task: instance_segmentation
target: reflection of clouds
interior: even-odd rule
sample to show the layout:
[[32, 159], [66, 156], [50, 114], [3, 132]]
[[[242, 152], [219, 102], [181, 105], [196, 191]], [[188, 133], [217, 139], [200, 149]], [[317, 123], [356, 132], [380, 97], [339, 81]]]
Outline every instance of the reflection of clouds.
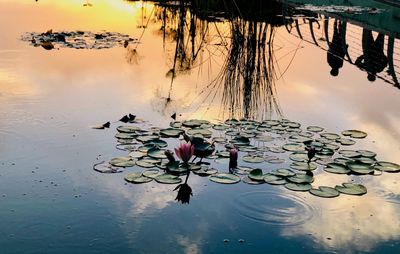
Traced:
[[177, 243], [183, 247], [184, 249], [184, 253], [189, 254], [197, 254], [201, 253], [201, 251], [198, 245], [198, 244], [193, 241], [188, 237], [186, 237], [178, 235], [177, 238]]
[[[325, 199], [309, 196], [308, 200], [313, 206], [317, 207], [320, 212], [316, 214], [308, 221], [298, 227], [289, 227], [283, 230], [282, 234], [286, 236], [311, 235], [315, 243], [319, 244], [328, 249], [331, 248], [339, 250], [342, 253], [353, 253], [357, 251], [369, 251], [378, 244], [385, 241], [394, 240], [400, 238], [400, 226], [399, 222], [400, 214], [399, 204], [388, 202], [386, 198], [376, 194], [375, 188], [386, 190], [386, 186], [382, 186], [382, 181], [376, 177], [368, 176], [373, 178], [365, 184], [370, 192], [364, 196], [355, 196], [341, 195], [340, 197], [332, 199]], [[324, 185], [333, 186], [337, 183], [332, 183], [331, 174], [325, 174], [317, 176], [321, 179], [315, 186]], [[372, 186], [375, 182], [379, 186]]]

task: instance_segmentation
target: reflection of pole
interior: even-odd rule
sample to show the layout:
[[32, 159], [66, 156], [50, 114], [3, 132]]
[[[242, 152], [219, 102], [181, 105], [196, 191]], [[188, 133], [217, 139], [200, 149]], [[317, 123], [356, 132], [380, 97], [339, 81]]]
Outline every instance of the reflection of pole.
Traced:
[[393, 59], [394, 49], [395, 39], [393, 35], [391, 35], [390, 37], [389, 35], [388, 42], [387, 54], [388, 60], [388, 72], [392, 77], [395, 84], [395, 86], [400, 87], [399, 82], [396, 76], [396, 72], [395, 72]]
[[328, 47], [330, 47], [329, 34], [329, 17], [328, 19], [325, 15], [324, 20], [324, 29], [325, 39], [327, 43]]
[[295, 19], [296, 29], [297, 32], [300, 38], [303, 39], [302, 35], [300, 31], [299, 22], [298, 24], [298, 19]]
[[350, 63], [353, 63], [349, 54], [348, 49], [348, 45], [346, 43], [346, 36], [347, 26], [347, 22], [345, 21], [343, 21], [341, 25], [342, 33], [342, 44], [345, 54], [347, 58]]
[[315, 23], [311, 20], [309, 20], [309, 25], [312, 38], [314, 42], [317, 46], [319, 46], [315, 37], [314, 31], [313, 28], [313, 23]]

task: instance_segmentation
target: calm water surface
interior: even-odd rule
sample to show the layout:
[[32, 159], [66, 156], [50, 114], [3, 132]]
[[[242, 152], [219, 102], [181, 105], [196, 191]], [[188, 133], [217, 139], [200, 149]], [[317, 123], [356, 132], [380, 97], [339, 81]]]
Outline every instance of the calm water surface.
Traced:
[[[274, 26], [273, 50], [265, 50], [274, 60], [274, 77], [265, 89], [274, 95], [256, 97], [248, 104], [233, 105], [234, 97], [226, 97], [224, 86], [216, 81], [226, 69], [224, 64], [229, 54], [232, 22], [218, 18], [207, 22], [196, 16], [197, 33], [193, 47], [187, 34], [190, 12], [180, 17], [178, 7], [167, 9], [152, 3], [107, 0], [91, 1], [92, 7], [84, 6], [81, 0], [55, 1], [0, 0], [0, 156], [0, 253], [278, 253], [400, 253], [400, 174], [361, 177], [320, 173], [314, 185], [334, 185], [354, 179], [368, 187], [368, 193], [362, 197], [342, 195], [334, 199], [324, 199], [266, 184], [254, 186], [241, 183], [234, 185], [219, 185], [197, 176], [190, 176], [189, 181], [194, 193], [189, 205], [176, 204], [174, 186], [152, 183], [141, 185], [125, 184], [123, 174], [101, 174], [92, 170], [94, 163], [127, 154], [115, 148], [115, 123], [107, 130], [93, 130], [90, 126], [115, 120], [128, 113], [132, 113], [162, 128], [169, 124], [171, 114], [177, 112], [180, 119], [198, 118], [217, 122], [227, 118], [248, 116], [259, 120], [282, 117], [299, 122], [304, 126], [319, 125], [332, 132], [339, 132], [345, 129], [358, 129], [368, 132], [368, 138], [358, 141], [355, 147], [375, 151], [380, 159], [400, 163], [400, 92], [387, 69], [379, 73], [375, 82], [368, 81], [366, 72], [346, 61], [336, 77], [330, 75], [322, 19], [318, 29], [315, 23], [315, 37], [320, 46], [316, 46], [310, 35], [309, 24], [299, 19], [303, 39], [299, 38], [293, 22], [289, 33], [286, 25]], [[57, 31], [107, 31], [123, 33], [140, 41], [128, 46], [97, 50], [62, 48], [48, 51], [20, 39], [27, 32], [44, 32], [50, 29]], [[353, 63], [362, 52], [362, 28], [348, 20], [347, 31], [350, 57]], [[399, 72], [399, 41], [394, 39], [394, 70]], [[180, 18], [185, 20], [183, 40], [179, 40]], [[398, 35], [399, 31], [385, 31], [385, 53], [388, 47], [389, 32]], [[190, 52], [184, 57], [176, 52], [182, 48]], [[334, 17], [330, 17], [329, 32], [331, 38]], [[190, 58], [192, 46], [198, 54], [195, 59]], [[169, 17], [163, 27], [163, 12]], [[264, 170], [270, 170], [272, 165], [261, 165]], [[176, 75], [172, 80], [171, 69], [175, 71]]]

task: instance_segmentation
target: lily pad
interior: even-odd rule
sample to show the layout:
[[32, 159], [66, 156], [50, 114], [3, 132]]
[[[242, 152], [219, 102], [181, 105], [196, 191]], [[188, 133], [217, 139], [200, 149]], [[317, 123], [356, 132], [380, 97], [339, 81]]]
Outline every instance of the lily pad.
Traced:
[[165, 154], [165, 150], [160, 149], [156, 148], [152, 148], [147, 151], [147, 155], [150, 157], [158, 159], [165, 159], [168, 157]]
[[153, 179], [159, 183], [168, 184], [177, 184], [183, 181], [182, 180], [182, 179], [177, 176], [170, 174], [166, 173], [161, 175], [159, 175]]
[[314, 163], [298, 162], [297, 161], [290, 164], [290, 168], [303, 171], [312, 171], [316, 169], [317, 167]]
[[367, 150], [358, 150], [355, 152], [358, 152], [361, 156], [365, 157], [372, 158], [376, 157], [377, 154], [374, 152]]
[[250, 179], [257, 181], [263, 181], [264, 179], [263, 173], [261, 169], [254, 169], [248, 173], [250, 174], [248, 175]]
[[145, 153], [138, 151], [133, 151], [129, 153], [129, 156], [133, 158], [138, 158], [136, 159], [141, 158], [147, 155], [145, 154], [147, 153]]
[[242, 175], [246, 175], [250, 173], [254, 168], [243, 166], [239, 166], [235, 169], [235, 173]]
[[305, 129], [307, 129], [307, 131], [316, 132], [321, 132], [325, 129], [324, 128], [317, 126], [309, 126]]
[[131, 173], [125, 176], [124, 179], [128, 182], [138, 184], [142, 183], [146, 183], [151, 181], [154, 179], [144, 176], [140, 173], [134, 172], [136, 173]]
[[266, 182], [260, 181], [256, 181], [251, 179], [247, 176], [246, 176], [242, 178], [242, 182], [249, 184], [254, 185], [264, 184]]
[[343, 183], [343, 186], [336, 185], [335, 188], [335, 189], [341, 193], [351, 195], [363, 195], [367, 193], [367, 191], [366, 187], [360, 184], [350, 183]]
[[260, 163], [265, 161], [263, 157], [257, 156], [244, 156], [243, 155], [242, 160], [249, 163]]
[[151, 145], [161, 148], [169, 146], [167, 145], [169, 144], [165, 141], [160, 139], [154, 139], [152, 140], [151, 140], [144, 142], [144, 145]]
[[296, 183], [312, 183], [314, 180], [315, 179], [311, 176], [304, 174], [295, 174], [297, 175], [286, 178], [291, 182]]
[[321, 133], [320, 136], [329, 140], [335, 140], [340, 139], [340, 135], [339, 135], [335, 133]]
[[193, 120], [189, 120], [182, 122], [182, 124], [183, 126], [191, 128], [195, 128], [199, 127], [203, 124], [209, 124], [209, 122], [204, 120], [191, 119]]
[[342, 135], [347, 136], [349, 136], [353, 138], [359, 138], [357, 139], [365, 138], [367, 135], [367, 133], [359, 130], [346, 130], [342, 132]]
[[272, 173], [269, 173], [277, 176], [286, 177], [294, 176], [295, 174], [295, 172], [291, 171], [293, 170], [282, 168], [278, 168], [280, 169], [276, 169], [270, 172]]
[[379, 161], [375, 167], [375, 168], [382, 171], [391, 173], [400, 172], [400, 165], [392, 162], [380, 161]]
[[335, 162], [331, 163], [328, 163], [326, 168], [324, 168], [325, 171], [330, 173], [339, 174], [346, 174], [350, 172], [350, 169], [349, 169], [344, 165], [340, 163], [336, 163]]
[[361, 154], [359, 152], [351, 150], [340, 150], [339, 153], [340, 154], [344, 157], [351, 158], [353, 158], [361, 156]]
[[286, 151], [281, 147], [268, 147], [268, 149], [270, 152], [277, 153], [283, 153]]
[[200, 170], [192, 171], [196, 174], [200, 176], [208, 176], [213, 175], [218, 173], [218, 170], [213, 168], [202, 167]]
[[130, 125], [125, 125], [117, 127], [117, 131], [121, 133], [137, 133], [135, 132], [140, 130], [140, 128], [139, 127]]
[[285, 186], [287, 189], [294, 191], [308, 191], [313, 187], [308, 183], [286, 183]]
[[313, 195], [324, 198], [332, 198], [336, 197], [340, 195], [339, 191], [338, 191], [334, 188], [326, 186], [321, 186], [317, 189], [313, 189], [315, 188], [309, 190], [309, 192]]
[[94, 170], [101, 173], [119, 173], [123, 171], [121, 168], [117, 167], [113, 167], [110, 163], [106, 162], [103, 161], [103, 162], [95, 164], [93, 167]]
[[152, 179], [164, 173], [157, 169], [148, 169], [150, 170], [146, 170], [142, 172], [142, 175], [149, 178], [153, 178]]
[[115, 138], [122, 139], [134, 139], [139, 135], [136, 133], [124, 133], [120, 132], [122, 133], [117, 133], [115, 136]]
[[225, 173], [218, 173], [213, 175], [209, 177], [209, 179], [214, 182], [224, 184], [234, 184], [240, 182], [240, 177], [237, 176], [233, 174]]
[[137, 160], [136, 163], [137, 166], [144, 168], [149, 168], [156, 167], [156, 164], [154, 163], [152, 163], [146, 160]]
[[266, 158], [265, 161], [272, 164], [281, 164], [285, 162], [285, 160], [280, 158]]
[[268, 173], [263, 176], [263, 179], [266, 183], [274, 185], [282, 185], [287, 183], [287, 181], [281, 176], [280, 176], [274, 174]]
[[308, 160], [308, 154], [305, 152], [296, 152], [291, 154], [290, 153], [289, 157], [291, 160], [299, 162], [307, 162]]
[[155, 135], [141, 135], [143, 136], [139, 136], [135, 139], [143, 143], [149, 142], [150, 141], [159, 139], [159, 136]]
[[184, 133], [184, 131], [180, 129], [176, 128], [168, 128], [160, 130], [160, 135], [164, 137], [178, 138], [180, 135]]
[[357, 173], [358, 174], [369, 174], [373, 173], [374, 169], [374, 168], [372, 165], [363, 163], [356, 161], [351, 161], [346, 163], [347, 167], [353, 172]]
[[135, 161], [132, 160], [132, 157], [128, 156], [126, 157], [117, 157], [110, 160], [112, 161], [108, 162], [113, 166], [118, 167], [133, 167], [135, 165]]
[[296, 152], [304, 151], [305, 150], [305, 146], [303, 144], [295, 143], [290, 143], [283, 145], [282, 148], [287, 151]]
[[212, 135], [212, 131], [211, 131], [207, 129], [197, 128], [193, 128], [195, 129], [191, 129], [187, 131], [187, 134], [192, 136], [196, 135], [200, 135], [206, 138], [210, 138]]
[[189, 168], [185, 165], [180, 163], [179, 161], [174, 161], [176, 162], [171, 162], [167, 163], [167, 168], [171, 173], [175, 174], [179, 174], [186, 173], [189, 169], [190, 171], [190, 166]]
[[354, 145], [356, 142], [354, 140], [345, 138], [339, 138], [341, 139], [337, 139], [336, 142], [340, 143], [342, 145], [347, 146]]

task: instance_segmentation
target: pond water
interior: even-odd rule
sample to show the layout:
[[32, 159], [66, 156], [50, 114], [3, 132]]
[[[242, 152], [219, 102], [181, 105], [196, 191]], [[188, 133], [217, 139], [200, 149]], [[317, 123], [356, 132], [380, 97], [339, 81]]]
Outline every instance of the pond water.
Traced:
[[[357, 129], [369, 134], [348, 149], [374, 150], [379, 160], [400, 163], [400, 92], [397, 78], [400, 74], [399, 10], [394, 6], [368, 0], [358, 9], [346, 6], [346, 1], [335, 1], [340, 7], [333, 10], [312, 6], [293, 6], [289, 0], [256, 9], [263, 15], [249, 15], [240, 5], [226, 12], [217, 1], [210, 1], [207, 9], [196, 1], [189, 4], [110, 0], [64, 0], [52, 1], [0, 0], [0, 116], [0, 253], [291, 253], [400, 253], [400, 174], [384, 172], [380, 176], [327, 174], [319, 164], [312, 187], [331, 186], [352, 181], [365, 185], [369, 192], [361, 196], [342, 195], [332, 199], [316, 197], [307, 192], [290, 191], [284, 187], [266, 184], [254, 185], [243, 183], [225, 185], [214, 183], [207, 178], [191, 174], [188, 180], [193, 192], [189, 205], [176, 202], [176, 185], [165, 185], [154, 182], [143, 184], [129, 184], [123, 178], [128, 172], [144, 170], [136, 166], [115, 174], [102, 174], [93, 170], [93, 164], [120, 156], [127, 156], [127, 152], [116, 149], [116, 127], [123, 124], [117, 120], [130, 112], [146, 122], [132, 125], [167, 128], [172, 120], [170, 116], [176, 112], [177, 120], [202, 119], [218, 125], [228, 118], [247, 118], [259, 121], [270, 119], [290, 119], [305, 127], [312, 125], [322, 126], [327, 132], [340, 133], [344, 130]], [[260, 168], [265, 172], [291, 165], [289, 158], [277, 156], [286, 160], [283, 164], [262, 163], [254, 165], [239, 160], [238, 164]], [[46, 50], [40, 38], [47, 35], [62, 33], [66, 38], [51, 41], [52, 50]], [[331, 75], [332, 69], [327, 60], [329, 51], [339, 66], [338, 75]], [[207, 160], [221, 172], [228, 172], [228, 164]], [[109, 121], [111, 127], [99, 130], [92, 127]], [[368, 61], [365, 49], [368, 45], [374, 49]], [[177, 146], [180, 142], [173, 140], [169, 148]], [[376, 43], [367, 42], [371, 34]], [[340, 65], [340, 55], [346, 60]], [[310, 4], [314, 1], [296, 1]]]

